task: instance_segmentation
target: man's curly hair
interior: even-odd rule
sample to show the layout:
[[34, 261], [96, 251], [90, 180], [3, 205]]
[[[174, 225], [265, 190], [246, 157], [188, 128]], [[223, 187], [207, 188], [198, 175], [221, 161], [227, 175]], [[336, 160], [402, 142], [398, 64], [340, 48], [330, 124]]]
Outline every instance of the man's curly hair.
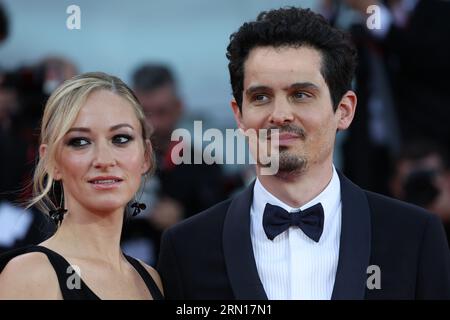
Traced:
[[229, 61], [228, 65], [233, 95], [240, 109], [242, 108], [244, 73], [244, 64], [251, 50], [255, 48], [268, 46], [275, 47], [294, 47], [307, 46], [318, 50], [321, 54], [322, 60], [321, 73], [329, 88], [333, 106], [335, 111], [342, 97], [351, 87], [351, 83], [356, 65], [356, 51], [348, 35], [333, 27], [320, 15], [313, 12], [309, 9], [304, 9], [293, 7], [287, 7], [260, 13], [255, 21], [244, 23], [239, 30], [231, 35], [226, 55]]

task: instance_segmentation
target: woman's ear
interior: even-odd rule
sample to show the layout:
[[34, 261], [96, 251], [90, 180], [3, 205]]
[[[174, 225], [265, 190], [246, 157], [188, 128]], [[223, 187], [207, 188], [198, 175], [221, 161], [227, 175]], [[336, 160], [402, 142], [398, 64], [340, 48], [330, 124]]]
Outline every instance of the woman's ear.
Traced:
[[356, 94], [350, 90], [345, 93], [340, 102], [335, 113], [337, 118], [337, 130], [343, 130], [347, 129], [350, 125], [354, 117], [355, 112], [357, 103], [357, 99]]
[[44, 158], [46, 156], [47, 152], [47, 144], [41, 144], [39, 148], [39, 154], [40, 158]]
[[144, 174], [148, 172], [154, 164], [152, 160], [153, 160], [153, 150], [151, 142], [149, 139], [146, 139], [145, 141], [146, 149], [145, 147], [144, 161], [142, 167], [142, 174]]
[[[39, 148], [39, 155], [41, 159], [48, 157], [48, 153], [49, 153], [47, 144], [41, 144]], [[56, 181], [61, 180], [62, 178], [62, 176], [56, 164], [54, 164], [53, 168], [53, 172], [48, 172], [53, 175], [53, 179]], [[46, 163], [50, 163], [51, 162], [47, 159]]]

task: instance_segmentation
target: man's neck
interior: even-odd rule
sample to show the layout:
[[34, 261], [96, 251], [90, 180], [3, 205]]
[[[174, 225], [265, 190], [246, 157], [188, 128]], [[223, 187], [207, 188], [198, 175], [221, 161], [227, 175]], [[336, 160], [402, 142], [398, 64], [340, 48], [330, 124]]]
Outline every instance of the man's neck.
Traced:
[[277, 198], [292, 207], [300, 207], [313, 199], [324, 190], [332, 179], [333, 169], [331, 162], [329, 165], [318, 168], [310, 168], [305, 171], [300, 173], [290, 174], [266, 175], [261, 175], [257, 168], [257, 175], [259, 180], [265, 189]]

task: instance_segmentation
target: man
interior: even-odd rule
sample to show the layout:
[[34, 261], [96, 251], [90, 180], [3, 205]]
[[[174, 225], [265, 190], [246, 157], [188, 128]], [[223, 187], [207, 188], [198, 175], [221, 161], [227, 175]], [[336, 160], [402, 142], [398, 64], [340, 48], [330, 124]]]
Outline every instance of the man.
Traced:
[[169, 229], [163, 236], [158, 269], [163, 279], [165, 295], [169, 299], [413, 299], [450, 298], [450, 257], [442, 226], [437, 217], [417, 207], [362, 190], [335, 169], [332, 163], [333, 147], [337, 131], [347, 129], [353, 118], [357, 100], [350, 87], [355, 65], [355, 51], [344, 34], [333, 28], [320, 16], [307, 9], [287, 8], [261, 13], [256, 21], [244, 24], [231, 38], [227, 54], [234, 98], [231, 104], [238, 126], [242, 129], [279, 129], [280, 158], [278, 174], [261, 175], [262, 166], [257, 164], [257, 179], [252, 185], [234, 198], [219, 204]]

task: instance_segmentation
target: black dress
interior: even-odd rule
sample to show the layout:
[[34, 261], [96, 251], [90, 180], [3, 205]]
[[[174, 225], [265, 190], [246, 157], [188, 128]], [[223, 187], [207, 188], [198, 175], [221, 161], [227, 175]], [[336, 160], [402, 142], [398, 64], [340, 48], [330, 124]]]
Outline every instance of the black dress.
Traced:
[[[69, 272], [71, 265], [64, 257], [53, 251], [43, 246], [29, 246], [26, 247], [10, 251], [0, 255], [0, 273], [1, 273], [9, 261], [15, 257], [26, 253], [35, 252], [40, 252], [45, 254], [52, 265], [57, 276], [60, 289], [64, 300], [101, 300], [80, 278], [80, 289], [69, 289], [67, 284], [69, 279], [68, 278], [74, 274]], [[164, 299], [159, 289], [151, 276], [141, 263], [132, 257], [125, 255], [125, 256], [128, 261], [137, 271], [144, 281], [154, 300], [162, 300]]]

